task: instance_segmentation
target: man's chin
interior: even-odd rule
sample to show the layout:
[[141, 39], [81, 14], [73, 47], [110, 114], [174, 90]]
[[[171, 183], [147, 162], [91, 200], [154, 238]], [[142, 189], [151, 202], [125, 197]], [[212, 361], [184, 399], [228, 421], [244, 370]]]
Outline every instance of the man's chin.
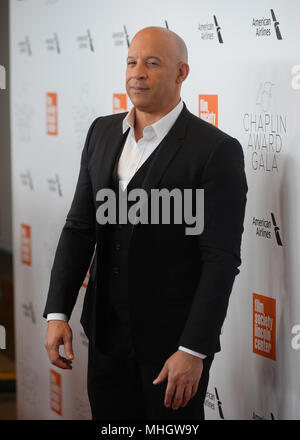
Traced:
[[134, 95], [135, 96], [130, 96], [130, 99], [133, 105], [139, 110], [144, 111], [151, 108], [151, 104], [149, 99], [144, 99], [146, 98], [142, 96], [138, 96]]

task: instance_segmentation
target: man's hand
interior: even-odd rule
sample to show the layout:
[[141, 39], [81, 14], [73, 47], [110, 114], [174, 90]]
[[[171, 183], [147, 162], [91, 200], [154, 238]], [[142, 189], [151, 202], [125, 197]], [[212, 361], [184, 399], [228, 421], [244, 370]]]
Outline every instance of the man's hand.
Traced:
[[176, 410], [181, 406], [183, 407], [187, 405], [188, 401], [196, 394], [203, 369], [203, 359], [178, 349], [172, 356], [168, 358], [158, 376], [152, 383], [156, 385], [162, 382], [167, 378], [168, 380], [168, 384], [166, 389], [164, 403], [167, 408], [172, 404], [172, 408]]
[[[66, 321], [58, 320], [49, 320], [44, 345], [48, 353], [49, 359], [52, 364], [60, 368], [65, 369], [72, 369], [71, 363], [74, 358], [72, 346], [72, 331], [69, 325]], [[59, 355], [59, 346], [64, 344], [65, 353], [68, 359], [67, 359]]]

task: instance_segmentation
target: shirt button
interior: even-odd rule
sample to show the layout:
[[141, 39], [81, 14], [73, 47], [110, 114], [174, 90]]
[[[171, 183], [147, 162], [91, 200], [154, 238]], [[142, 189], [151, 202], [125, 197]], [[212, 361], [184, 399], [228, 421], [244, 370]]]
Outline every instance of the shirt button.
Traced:
[[121, 247], [122, 246], [118, 243], [117, 242], [116, 246], [115, 246], [117, 251], [119, 251]]

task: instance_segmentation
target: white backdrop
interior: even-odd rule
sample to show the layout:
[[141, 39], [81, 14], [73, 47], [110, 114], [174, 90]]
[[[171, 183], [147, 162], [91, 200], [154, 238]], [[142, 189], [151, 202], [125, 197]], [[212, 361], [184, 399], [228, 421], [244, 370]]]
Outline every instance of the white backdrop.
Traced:
[[11, 67], [10, 75], [12, 150], [14, 261], [18, 418], [23, 419], [91, 419], [86, 388], [87, 341], [79, 321], [85, 289], [81, 289], [71, 320], [75, 358], [72, 371], [58, 369], [50, 364], [44, 345], [46, 322], [42, 317], [49, 281], [50, 271], [59, 235], [71, 202], [78, 174], [81, 151], [88, 128], [96, 116], [129, 110], [132, 104], [125, 95], [125, 73], [128, 42], [140, 28], [151, 25], [167, 26], [185, 39], [189, 52], [190, 74], [183, 86], [182, 97], [190, 111], [200, 116], [199, 104], [202, 99], [201, 117], [214, 121], [217, 115], [219, 128], [238, 138], [243, 146], [249, 190], [242, 247], [242, 265], [234, 286], [221, 340], [222, 350], [216, 357], [212, 367], [205, 407], [206, 419], [297, 419], [300, 413], [300, 393], [298, 336], [292, 334], [292, 327], [300, 323], [299, 274], [298, 268], [300, 243], [299, 212], [300, 178], [299, 128], [300, 92], [300, 29], [299, 25], [300, 5], [297, 0], [255, 0], [244, 2], [236, 0], [185, 0], [155, 0], [151, 2], [109, 0], [10, 0], [10, 45]]

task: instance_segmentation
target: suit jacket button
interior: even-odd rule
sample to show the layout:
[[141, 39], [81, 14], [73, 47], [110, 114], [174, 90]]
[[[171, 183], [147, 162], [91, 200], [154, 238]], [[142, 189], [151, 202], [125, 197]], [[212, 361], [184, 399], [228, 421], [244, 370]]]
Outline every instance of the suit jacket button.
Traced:
[[117, 243], [116, 246], [116, 250], [119, 251], [121, 247], [120, 243]]

